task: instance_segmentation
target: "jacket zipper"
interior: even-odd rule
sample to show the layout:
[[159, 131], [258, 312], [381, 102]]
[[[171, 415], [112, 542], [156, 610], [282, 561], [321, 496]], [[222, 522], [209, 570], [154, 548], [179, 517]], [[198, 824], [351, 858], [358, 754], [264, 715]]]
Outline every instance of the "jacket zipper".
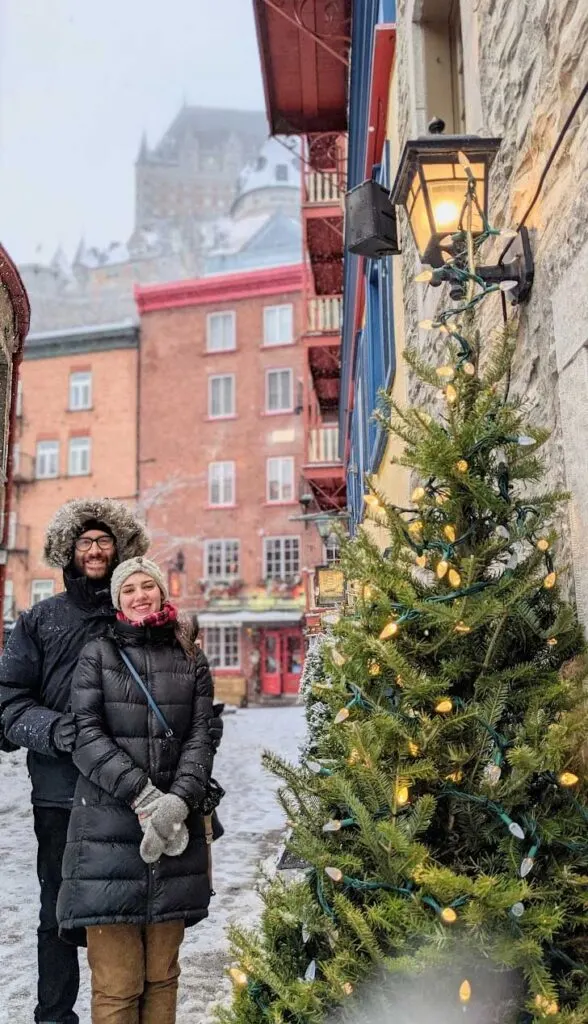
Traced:
[[[151, 920], [152, 912], [153, 889], [155, 870], [155, 864], [148, 864], [148, 885], [146, 915], [146, 924]], [[152, 713], [148, 703], [147, 708], [147, 714], [149, 765], [149, 778], [153, 783], [152, 760]], [[143, 647], [145, 659], [145, 684], [151, 693], [149, 678], [149, 662], [147, 645]]]

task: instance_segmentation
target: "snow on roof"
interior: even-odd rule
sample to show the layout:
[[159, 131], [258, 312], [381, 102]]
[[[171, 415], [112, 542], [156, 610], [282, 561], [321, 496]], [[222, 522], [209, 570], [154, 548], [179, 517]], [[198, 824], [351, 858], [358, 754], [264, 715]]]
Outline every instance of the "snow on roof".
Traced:
[[226, 217], [215, 223], [215, 239], [209, 255], [239, 253], [245, 246], [272, 218], [272, 214], [266, 213], [255, 215], [236, 221]]
[[285, 139], [281, 141], [276, 138], [269, 138], [264, 144], [259, 153], [258, 157], [244, 168], [239, 177], [237, 187], [237, 197], [241, 198], [245, 194], [259, 189], [276, 187], [285, 188], [300, 189], [300, 146], [297, 139]]

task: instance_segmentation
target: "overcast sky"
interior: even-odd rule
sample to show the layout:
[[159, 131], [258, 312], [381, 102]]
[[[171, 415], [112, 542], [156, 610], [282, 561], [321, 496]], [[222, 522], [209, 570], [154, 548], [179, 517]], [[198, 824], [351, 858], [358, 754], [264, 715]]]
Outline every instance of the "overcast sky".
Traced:
[[184, 101], [197, 105], [263, 110], [263, 94], [251, 0], [0, 0], [0, 238], [15, 260], [48, 259], [59, 243], [71, 255], [82, 233], [90, 245], [128, 238], [133, 220], [133, 165], [144, 128], [151, 144], [157, 141]]

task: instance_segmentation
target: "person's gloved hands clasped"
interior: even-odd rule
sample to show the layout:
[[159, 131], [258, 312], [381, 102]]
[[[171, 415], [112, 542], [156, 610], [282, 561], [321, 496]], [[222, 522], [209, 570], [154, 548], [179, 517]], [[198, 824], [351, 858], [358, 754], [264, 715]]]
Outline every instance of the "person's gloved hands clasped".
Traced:
[[155, 863], [164, 853], [169, 856], [178, 856], [183, 853], [188, 843], [189, 836], [188, 831], [184, 823], [189, 813], [188, 805], [179, 797], [174, 794], [165, 794], [157, 799], [147, 823], [147, 827], [140, 848], [141, 857], [147, 863]]
[[72, 713], [65, 713], [58, 718], [52, 727], [51, 738], [55, 750], [59, 753], [70, 753], [74, 750], [77, 736], [77, 727], [75, 717]]
[[141, 828], [144, 834], [149, 821], [157, 802], [164, 794], [149, 780], [147, 784], [131, 805], [137, 816]]

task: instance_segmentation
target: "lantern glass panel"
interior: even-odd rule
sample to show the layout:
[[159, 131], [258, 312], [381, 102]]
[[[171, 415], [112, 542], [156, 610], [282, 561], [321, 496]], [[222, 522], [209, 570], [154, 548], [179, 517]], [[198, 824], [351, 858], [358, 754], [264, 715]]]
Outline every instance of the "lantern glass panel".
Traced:
[[408, 216], [418, 249], [421, 255], [424, 253], [431, 237], [432, 229], [419, 177], [417, 172], [413, 180], [413, 184], [411, 190], [411, 196], [414, 195], [414, 199], [409, 198], [407, 209]]

